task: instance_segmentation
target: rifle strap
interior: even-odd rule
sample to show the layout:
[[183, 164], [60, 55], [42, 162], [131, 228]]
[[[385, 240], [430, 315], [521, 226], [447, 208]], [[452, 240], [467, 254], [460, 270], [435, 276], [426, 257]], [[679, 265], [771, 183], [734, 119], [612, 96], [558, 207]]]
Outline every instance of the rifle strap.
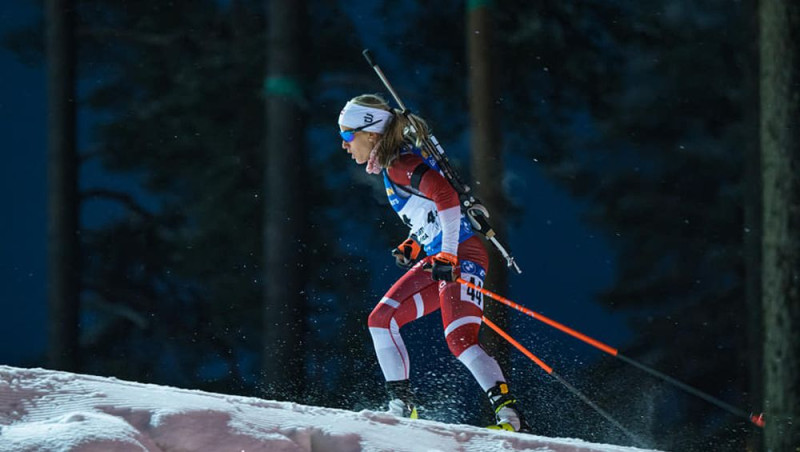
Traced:
[[415, 168], [410, 177], [411, 187], [416, 190], [419, 190], [419, 186], [421, 182], [423, 175], [431, 168], [427, 164], [421, 163]]

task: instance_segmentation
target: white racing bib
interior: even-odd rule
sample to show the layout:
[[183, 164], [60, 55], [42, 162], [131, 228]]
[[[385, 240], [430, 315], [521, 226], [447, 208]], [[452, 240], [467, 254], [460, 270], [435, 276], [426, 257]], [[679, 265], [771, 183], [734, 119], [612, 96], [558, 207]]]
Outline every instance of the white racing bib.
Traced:
[[[480, 288], [483, 288], [486, 272], [480, 265], [468, 260], [463, 260], [460, 265], [461, 269], [461, 278]], [[461, 286], [461, 301], [472, 303], [482, 310], [483, 310], [483, 295], [480, 291], [463, 284]]]
[[[383, 176], [386, 193], [391, 206], [402, 220], [410, 229], [410, 235], [414, 235], [416, 239], [423, 247], [427, 255], [432, 256], [442, 250], [442, 227], [436, 206], [432, 200], [412, 193], [393, 183], [384, 169]], [[474, 235], [469, 220], [461, 213], [458, 244]], [[427, 159], [422, 159], [432, 168], [438, 171], [434, 164]], [[419, 156], [419, 150], [411, 147], [411, 151]]]

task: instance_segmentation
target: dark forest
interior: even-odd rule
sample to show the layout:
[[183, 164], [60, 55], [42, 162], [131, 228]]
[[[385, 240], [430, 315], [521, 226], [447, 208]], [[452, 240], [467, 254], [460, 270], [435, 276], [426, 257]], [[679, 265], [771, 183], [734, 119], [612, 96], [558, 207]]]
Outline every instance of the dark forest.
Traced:
[[[41, 3], [41, 22], [24, 24], [3, 36], [3, 45], [29, 64], [48, 68], [48, 355], [19, 365], [39, 366], [137, 381], [347, 409], [380, 409], [386, 396], [366, 323], [369, 312], [398, 275], [389, 252], [408, 232], [381, 195], [383, 184], [356, 167], [341, 148], [335, 120], [346, 100], [362, 92], [391, 96], [361, 56], [370, 47], [412, 111], [428, 120], [456, 168], [486, 202], [499, 235], [508, 244], [547, 242], [519, 226], [525, 213], [538, 207], [510, 181], [542, 177], [584, 206], [581, 222], [604, 239], [614, 254], [612, 284], [592, 295], [594, 304], [625, 319], [630, 338], [614, 345], [622, 354], [743, 412], [765, 413], [766, 428], [592, 348], [500, 304], [487, 302], [487, 314], [628, 429], [663, 450], [793, 450], [800, 442], [800, 138], [800, 35], [800, 8], [788, 1], [495, 1], [379, 2], [216, 0], [49, 0]], [[628, 445], [630, 439], [485, 326], [480, 334], [515, 382], [536, 434]], [[486, 402], [459, 363], [448, 353], [436, 318], [407, 328], [412, 358], [424, 362], [414, 383], [441, 420], [485, 426]], [[524, 274], [559, 256], [534, 253], [518, 276], [495, 254], [486, 288], [505, 296], [513, 285], [516, 302], [540, 313], [561, 301], [540, 296]], [[120, 182], [111, 186], [85, 184], [80, 169], [94, 164]], [[101, 221], [87, 221], [87, 212], [113, 211]], [[584, 314], [554, 319], [570, 326]], [[474, 102], [488, 94], [483, 117]], [[492, 75], [487, 84], [479, 85], [478, 70]]]

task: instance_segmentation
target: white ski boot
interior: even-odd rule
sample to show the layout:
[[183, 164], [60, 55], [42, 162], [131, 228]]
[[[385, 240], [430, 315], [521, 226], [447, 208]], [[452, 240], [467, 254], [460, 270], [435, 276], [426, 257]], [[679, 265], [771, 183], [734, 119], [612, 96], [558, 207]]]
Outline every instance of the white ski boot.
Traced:
[[390, 396], [390, 400], [388, 404], [388, 412], [394, 416], [415, 419], [419, 419], [418, 408], [418, 404], [415, 396], [410, 386], [409, 380], [401, 380], [397, 381], [386, 381], [386, 388]]

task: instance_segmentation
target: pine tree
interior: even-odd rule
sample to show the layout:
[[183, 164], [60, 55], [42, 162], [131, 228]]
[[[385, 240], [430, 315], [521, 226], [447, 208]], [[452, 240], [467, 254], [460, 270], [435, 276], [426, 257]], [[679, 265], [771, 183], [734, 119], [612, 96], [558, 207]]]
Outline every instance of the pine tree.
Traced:
[[307, 213], [305, 182], [307, 178], [305, 128], [307, 121], [304, 87], [306, 83], [304, 64], [307, 58], [305, 28], [307, 22], [305, 2], [294, 0], [274, 0], [269, 2], [268, 27], [269, 31], [267, 77], [265, 81], [266, 95], [266, 134], [265, 201], [263, 209], [265, 260], [264, 264], [263, 361], [263, 374], [270, 396], [295, 400], [305, 389], [305, 355], [307, 303], [304, 287], [306, 243]]
[[74, 371], [79, 369], [79, 295], [81, 288], [79, 218], [80, 202], [78, 194], [78, 158], [76, 138], [76, 121], [77, 109], [76, 86], [75, 2], [68, 0], [47, 0], [46, 5], [46, 50], [48, 66], [48, 215], [48, 251], [49, 271], [48, 288], [49, 310], [49, 366], [56, 369]]
[[[470, 114], [470, 138], [472, 179], [470, 186], [491, 214], [490, 222], [499, 239], [506, 240], [505, 227], [506, 201], [502, 185], [502, 176], [504, 169], [502, 142], [498, 127], [497, 93], [494, 74], [493, 53], [494, 39], [493, 9], [489, 2], [468, 2], [466, 10], [467, 17], [466, 36], [467, 46], [468, 90], [467, 94]], [[497, 293], [508, 293], [508, 272], [505, 259], [488, 240], [484, 242], [490, 256], [489, 269], [485, 283], [488, 289]], [[506, 376], [510, 378], [510, 349], [506, 342], [487, 328], [483, 328], [482, 333], [485, 345], [498, 361]], [[504, 306], [484, 300], [484, 314], [503, 330], [508, 330], [508, 313]]]
[[800, 38], [796, 34], [800, 27], [800, 4], [788, 1], [761, 1], [759, 8], [760, 23], [761, 99], [761, 160], [763, 188], [763, 296], [765, 339], [764, 350], [765, 442], [767, 451], [795, 450], [800, 444], [800, 335], [800, 131], [796, 125], [800, 114]]

